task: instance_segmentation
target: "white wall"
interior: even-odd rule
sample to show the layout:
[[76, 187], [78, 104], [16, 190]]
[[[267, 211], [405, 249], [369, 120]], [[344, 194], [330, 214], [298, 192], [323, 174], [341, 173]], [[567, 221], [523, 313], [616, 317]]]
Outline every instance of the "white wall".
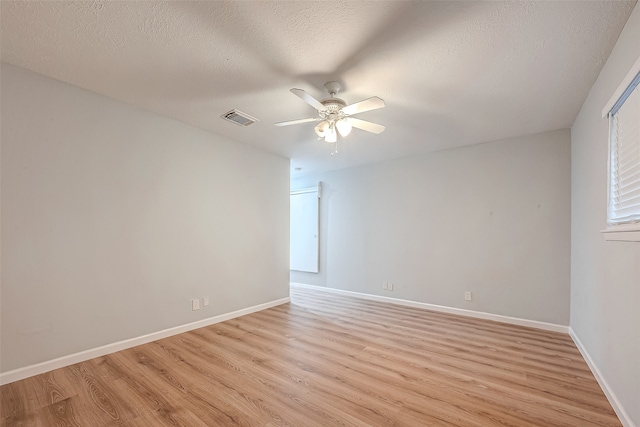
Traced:
[[[2, 209], [1, 312], [2, 372], [225, 313], [288, 297], [289, 219], [289, 164], [288, 160], [63, 83], [3, 63], [1, 71]], [[211, 306], [191, 312], [190, 298], [210, 296]]]
[[[292, 180], [292, 189], [311, 186], [320, 180], [323, 184], [320, 227], [320, 274], [291, 272], [291, 281], [334, 288], [565, 325], [569, 325], [570, 267], [570, 134], [568, 129], [401, 159]], [[381, 282], [394, 282], [394, 292], [382, 291]], [[473, 292], [473, 301], [465, 302], [463, 296], [466, 289]]]
[[605, 380], [632, 422], [640, 426], [640, 243], [604, 241], [600, 231], [606, 228], [607, 198], [608, 121], [602, 118], [601, 111], [633, 64], [640, 56], [640, 7], [636, 6], [581, 110], [572, 128], [572, 209], [571, 328], [582, 343]]

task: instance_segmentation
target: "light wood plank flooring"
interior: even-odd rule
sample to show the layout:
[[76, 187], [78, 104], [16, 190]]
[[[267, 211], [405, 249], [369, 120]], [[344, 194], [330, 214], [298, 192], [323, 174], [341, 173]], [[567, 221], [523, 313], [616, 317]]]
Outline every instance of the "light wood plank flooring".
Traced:
[[620, 426], [619, 421], [571, 339], [568, 335], [353, 298], [293, 287], [291, 303], [29, 378], [0, 387], [2, 426], [294, 426]]

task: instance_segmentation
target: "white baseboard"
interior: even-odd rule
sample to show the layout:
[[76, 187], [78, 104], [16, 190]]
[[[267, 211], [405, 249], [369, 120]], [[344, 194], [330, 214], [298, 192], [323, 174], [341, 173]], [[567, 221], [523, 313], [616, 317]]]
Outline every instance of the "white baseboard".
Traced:
[[609, 386], [603, 375], [601, 373], [588, 352], [572, 328], [569, 328], [569, 334], [573, 340], [576, 346], [582, 355], [605, 395], [624, 427], [635, 427], [635, 425]]
[[375, 301], [391, 303], [410, 307], [419, 308], [435, 311], [494, 321], [546, 330], [556, 332], [565, 333], [569, 333], [569, 327], [555, 324], [525, 319], [506, 316], [483, 312], [450, 307], [394, 298], [357, 292], [343, 290], [299, 283], [290, 283], [291, 286], [296, 287], [306, 288], [366, 299]]
[[14, 370], [0, 373], [0, 386], [36, 375], [105, 355], [179, 334], [263, 310], [290, 302], [290, 297], [280, 299], [205, 319], [156, 332], [87, 350]]

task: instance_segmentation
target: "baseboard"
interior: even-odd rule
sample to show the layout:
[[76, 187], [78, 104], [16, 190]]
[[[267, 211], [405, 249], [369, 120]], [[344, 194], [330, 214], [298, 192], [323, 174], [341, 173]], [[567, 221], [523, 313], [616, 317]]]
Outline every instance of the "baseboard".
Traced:
[[635, 425], [614, 393], [601, 373], [588, 352], [572, 328], [569, 328], [569, 334], [582, 355], [605, 395], [624, 427], [635, 427]]
[[290, 297], [280, 299], [194, 322], [156, 332], [87, 350], [29, 366], [1, 373], [0, 374], [0, 385], [3, 385], [77, 363], [158, 340], [235, 318], [270, 308], [290, 302]]
[[569, 327], [555, 324], [525, 319], [506, 316], [489, 313], [425, 303], [388, 297], [357, 292], [343, 290], [324, 287], [299, 283], [291, 283], [290, 286], [297, 287], [306, 288], [328, 292], [382, 302], [386, 302], [410, 307], [419, 308], [435, 311], [494, 321], [516, 325], [530, 327], [554, 332], [569, 333]]

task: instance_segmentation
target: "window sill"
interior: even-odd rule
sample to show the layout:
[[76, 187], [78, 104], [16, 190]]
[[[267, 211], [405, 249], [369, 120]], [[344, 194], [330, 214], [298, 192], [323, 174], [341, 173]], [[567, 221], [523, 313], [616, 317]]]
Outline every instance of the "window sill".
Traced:
[[608, 241], [617, 241], [636, 242], [640, 242], [640, 224], [635, 224], [631, 225], [621, 225], [606, 229], [601, 231], [605, 240]]

